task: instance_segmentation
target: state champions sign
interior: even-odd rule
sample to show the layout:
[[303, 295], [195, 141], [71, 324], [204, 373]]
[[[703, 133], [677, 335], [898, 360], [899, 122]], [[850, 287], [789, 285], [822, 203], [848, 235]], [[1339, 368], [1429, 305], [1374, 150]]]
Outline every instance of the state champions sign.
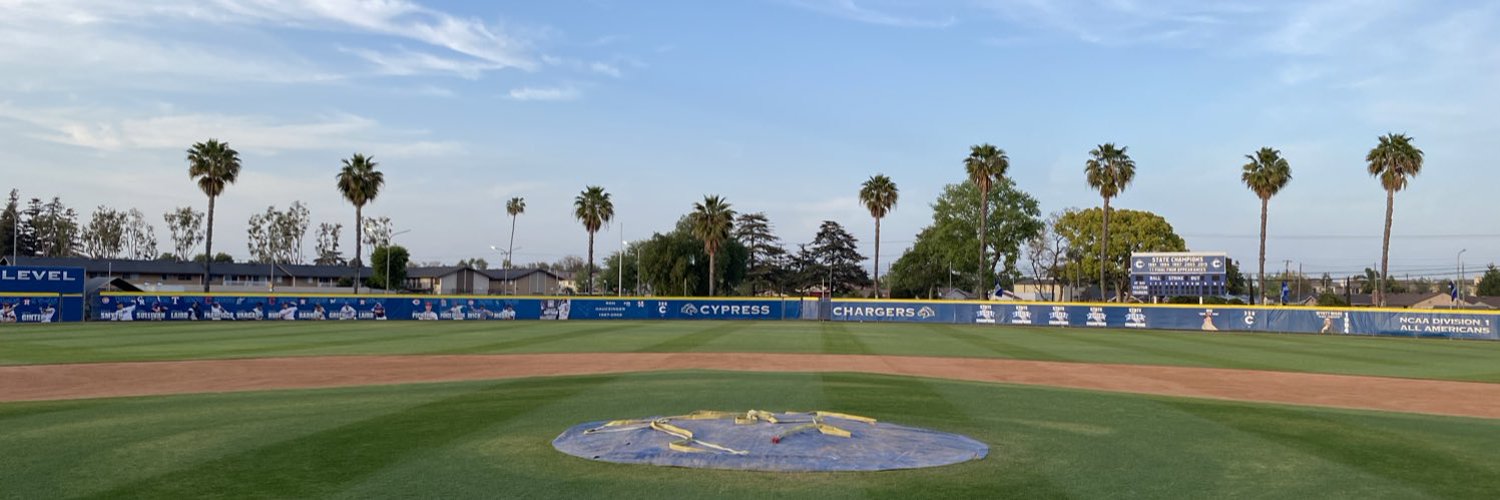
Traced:
[[1222, 252], [1143, 252], [1132, 254], [1130, 259], [1131, 287], [1132, 295], [1147, 297], [1186, 296], [1209, 296], [1226, 295], [1227, 289], [1228, 255]]

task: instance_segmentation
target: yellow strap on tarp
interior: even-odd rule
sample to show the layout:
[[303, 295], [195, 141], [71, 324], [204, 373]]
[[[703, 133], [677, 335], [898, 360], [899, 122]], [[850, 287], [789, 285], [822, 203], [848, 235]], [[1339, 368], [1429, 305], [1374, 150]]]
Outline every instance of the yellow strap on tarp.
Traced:
[[817, 423], [819, 424], [814, 424], [820, 433], [837, 437], [845, 438], [849, 438], [853, 435], [848, 431], [827, 424]]
[[752, 409], [742, 415], [736, 416], [735, 421], [736, 425], [747, 425], [759, 422], [764, 422], [772, 424], [780, 423], [773, 413], [762, 411]]
[[856, 421], [873, 425], [877, 423], [876, 419], [872, 418], [841, 413], [833, 412], [818, 411], [814, 412], [815, 416], [820, 418], [827, 417], [839, 418], [842, 419]]
[[651, 422], [650, 427], [655, 430], [661, 432], [683, 439], [690, 440], [694, 439], [694, 434], [689, 430], [667, 423], [665, 419]]

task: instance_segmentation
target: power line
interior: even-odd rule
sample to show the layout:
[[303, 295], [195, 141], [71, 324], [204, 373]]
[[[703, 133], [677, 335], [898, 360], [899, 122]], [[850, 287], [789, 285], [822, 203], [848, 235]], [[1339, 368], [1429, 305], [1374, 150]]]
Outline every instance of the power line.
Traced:
[[[1370, 235], [1341, 234], [1295, 234], [1293, 235], [1267, 235], [1268, 240], [1276, 239], [1281, 240], [1342, 240], [1381, 239], [1382, 235], [1378, 234]], [[1500, 234], [1392, 234], [1391, 239], [1489, 239], [1500, 238]], [[1224, 239], [1259, 239], [1259, 234], [1182, 234], [1183, 238]]]

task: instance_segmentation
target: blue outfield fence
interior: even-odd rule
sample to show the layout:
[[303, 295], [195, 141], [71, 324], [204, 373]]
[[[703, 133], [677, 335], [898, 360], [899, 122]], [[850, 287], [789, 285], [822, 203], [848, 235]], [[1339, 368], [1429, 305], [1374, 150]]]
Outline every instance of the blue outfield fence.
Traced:
[[1089, 328], [1125, 328], [1212, 331], [1236, 331], [1368, 335], [1498, 340], [1500, 336], [1496, 323], [1500, 313], [1420, 310], [1281, 307], [1146, 305], [1101, 305], [1079, 304], [835, 300], [831, 319], [835, 321], [871, 321], [987, 324]]
[[800, 313], [800, 299], [764, 299], [616, 298], [432, 296], [391, 295], [284, 295], [105, 293], [96, 298], [93, 321], [159, 321], [352, 320], [421, 320], [438, 321], [469, 320], [535, 320], [672, 319], [778, 320], [796, 318]]
[[282, 295], [106, 293], [94, 298], [92, 321], [196, 321], [418, 320], [441, 321], [468, 320], [591, 320], [614, 319], [657, 320], [790, 320], [819, 317], [841, 322], [899, 322], [1096, 328], [1274, 332], [1500, 340], [1499, 312], [1239, 306], [1125, 305], [836, 299], [822, 303], [812, 298], [765, 299], [757, 298], [702, 299], [698, 298], [511, 297], [338, 295]]
[[0, 323], [42, 323], [83, 321], [84, 317], [84, 293], [86, 276], [83, 268], [57, 267], [0, 266]]

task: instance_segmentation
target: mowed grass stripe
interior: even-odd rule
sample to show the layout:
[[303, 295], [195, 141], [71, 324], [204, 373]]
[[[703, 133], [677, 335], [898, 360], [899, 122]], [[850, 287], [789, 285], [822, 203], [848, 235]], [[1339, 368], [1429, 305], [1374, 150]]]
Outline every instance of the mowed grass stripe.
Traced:
[[825, 322], [820, 324], [821, 328], [820, 335], [822, 342], [822, 353], [829, 354], [859, 354], [864, 355], [875, 354], [874, 350], [862, 340], [861, 336], [851, 331], [846, 324], [834, 322]]
[[[1270, 441], [1297, 451], [1364, 472], [1373, 477], [1390, 479], [1428, 495], [1443, 498], [1482, 498], [1493, 497], [1497, 470], [1491, 453], [1474, 454], [1474, 449], [1457, 449], [1424, 432], [1420, 426], [1396, 430], [1376, 428], [1333, 419], [1317, 412], [1303, 409], [1268, 406], [1247, 412], [1230, 407], [1183, 399], [1164, 402], [1176, 409]], [[1298, 425], [1286, 425], [1286, 421], [1296, 421]]]
[[484, 429], [498, 425], [556, 401], [613, 380], [611, 376], [505, 382], [483, 386], [466, 393], [275, 444], [254, 449], [114, 488], [91, 497], [96, 498], [187, 498], [209, 491], [232, 491], [237, 496], [280, 498], [304, 498], [325, 497], [338, 493], [348, 485], [422, 451], [447, 446]]
[[[1420, 497], [1487, 498], [1500, 487], [1500, 464], [1488, 458], [1500, 444], [1500, 421], [1234, 403], [872, 375], [690, 371], [586, 377], [35, 403], [0, 404], [0, 446], [23, 467], [0, 467], [4, 496], [190, 497], [662, 498], [671, 497], [922, 498], [1220, 498], [1229, 497], [1330, 498]], [[603, 464], [552, 451], [549, 441], [568, 426], [587, 421], [686, 413], [698, 409], [740, 410], [751, 408], [776, 410], [836, 409], [902, 424], [965, 434], [991, 445], [986, 460], [933, 469], [862, 474], [771, 474]]]
[[1071, 361], [1072, 358], [1063, 357], [1049, 352], [1022, 346], [1017, 343], [1004, 341], [1001, 336], [991, 335], [986, 335], [976, 329], [968, 328], [958, 328], [953, 325], [939, 324], [923, 325], [927, 331], [964, 343], [1000, 357], [1018, 359], [1053, 361]]
[[1500, 342], [1266, 334], [1144, 331], [1140, 330], [874, 323], [673, 321], [437, 322], [326, 322], [70, 324], [0, 329], [0, 364], [20, 364], [193, 359], [322, 354], [467, 354], [569, 352], [697, 352], [856, 353], [860, 354], [989, 357], [1079, 362], [1241, 368], [1493, 382], [1500, 382]]
[[499, 341], [421, 352], [432, 354], [496, 353], [509, 351], [536, 345], [558, 342], [579, 341], [603, 334], [617, 334], [643, 326], [643, 323], [628, 323], [616, 324], [607, 322], [599, 323], [575, 322], [577, 323], [556, 323], [560, 325], [567, 324], [561, 330], [548, 333], [529, 335]]
[[701, 350], [705, 346], [725, 337], [745, 330], [751, 325], [747, 323], [710, 323], [700, 325], [698, 330], [675, 335], [665, 340], [636, 349], [636, 352], [684, 352]]

